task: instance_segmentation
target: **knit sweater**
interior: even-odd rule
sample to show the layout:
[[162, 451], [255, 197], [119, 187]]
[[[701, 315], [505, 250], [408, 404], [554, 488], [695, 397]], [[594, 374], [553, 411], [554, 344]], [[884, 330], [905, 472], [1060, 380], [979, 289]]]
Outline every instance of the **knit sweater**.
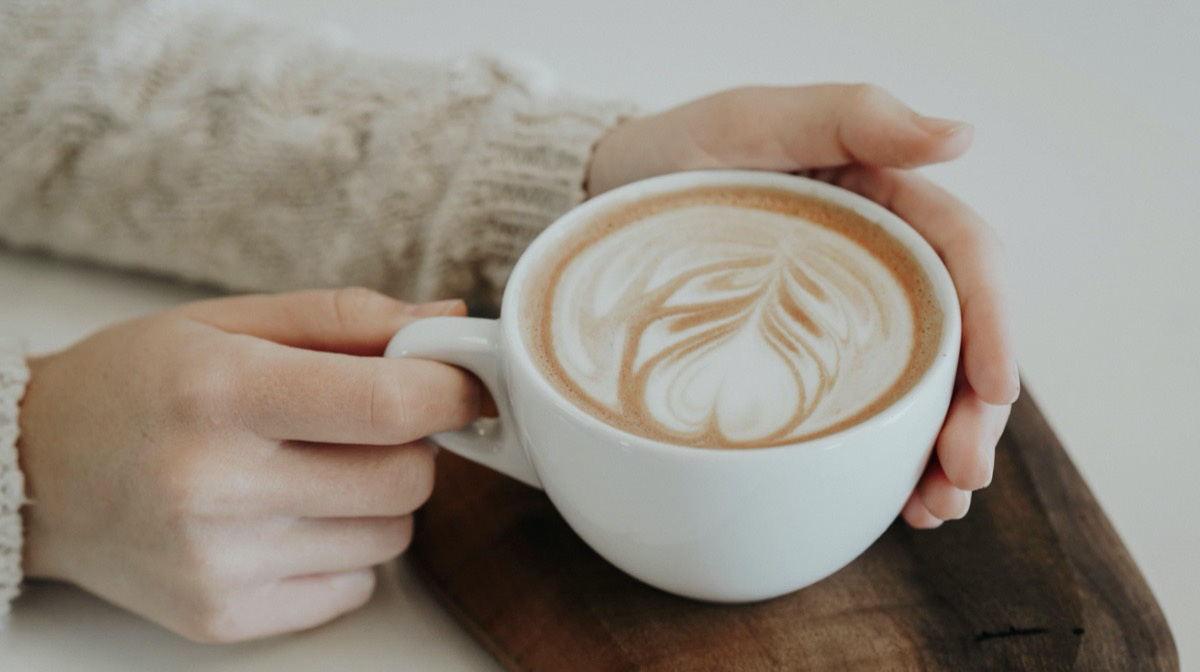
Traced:
[[[535, 76], [488, 57], [437, 65], [366, 55], [325, 37], [302, 34], [240, 9], [206, 2], [138, 0], [0, 0], [0, 243], [238, 290], [269, 291], [363, 284], [411, 301], [464, 296], [477, 306], [494, 309], [515, 259], [542, 228], [582, 199], [590, 149], [603, 133], [629, 111], [626, 106], [556, 94]], [[19, 403], [29, 376], [21, 350], [0, 344], [0, 615], [6, 614], [21, 580], [21, 507], [26, 504], [18, 459]]]

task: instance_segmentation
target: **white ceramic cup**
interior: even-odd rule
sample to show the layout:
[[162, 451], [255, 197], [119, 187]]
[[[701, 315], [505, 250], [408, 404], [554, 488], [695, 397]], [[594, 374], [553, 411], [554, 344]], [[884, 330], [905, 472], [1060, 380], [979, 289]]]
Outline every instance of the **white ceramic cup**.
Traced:
[[[957, 295], [948, 273], [931, 247], [900, 218], [873, 202], [828, 184], [782, 174], [746, 171], [705, 171], [668, 175], [630, 184], [591, 200], [566, 213], [535, 240], [519, 260], [505, 290], [500, 319], [432, 318], [415, 322], [398, 333], [387, 347], [387, 355], [432, 359], [460, 366], [476, 374], [494, 395], [501, 417], [433, 438], [445, 448], [544, 491], [566, 521], [594, 550], [630, 575], [666, 591], [696, 599], [726, 602], [754, 601], [788, 593], [818, 581], [849, 563], [879, 537], [896, 517], [920, 477], [946, 414], [957, 369], [961, 329]], [[713, 185], [768, 186], [815, 196], [849, 208], [878, 223], [908, 247], [928, 275], [945, 316], [937, 357], [916, 385], [887, 409], [841, 432], [785, 446], [738, 450], [688, 447], [643, 438], [610, 426], [569, 402], [545, 379], [530, 356], [519, 320], [530, 272], [564, 237], [608, 206], [683, 188]]]

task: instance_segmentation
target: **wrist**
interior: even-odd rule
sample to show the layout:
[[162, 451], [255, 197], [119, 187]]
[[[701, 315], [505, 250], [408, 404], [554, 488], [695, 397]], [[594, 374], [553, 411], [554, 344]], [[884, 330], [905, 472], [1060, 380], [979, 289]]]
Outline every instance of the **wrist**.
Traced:
[[687, 138], [680, 128], [664, 113], [627, 120], [609, 130], [595, 145], [588, 171], [587, 190], [589, 198], [631, 182], [689, 168]]
[[48, 457], [45, 453], [46, 437], [47, 405], [44, 401], [46, 382], [44, 371], [53, 356], [29, 357], [26, 362], [28, 374], [25, 392], [20, 402], [19, 433], [16, 443], [16, 456], [20, 472], [23, 476], [25, 506], [20, 511], [20, 522], [23, 533], [22, 559], [24, 575], [30, 578], [62, 578], [61, 573], [54, 570], [45, 527], [37, 502], [37, 483], [41, 480], [39, 476], [47, 467]]
[[595, 146], [589, 171], [588, 188], [589, 197], [631, 182], [659, 175], [681, 171], [722, 168], [731, 165], [722, 144], [728, 141], [731, 134], [736, 136], [745, 111], [740, 107], [741, 97], [736, 90], [713, 95], [652, 115], [629, 120], [611, 129]]
[[626, 138], [632, 127], [643, 119], [628, 119], [607, 130], [594, 145], [590, 157], [585, 184], [586, 197], [590, 198], [610, 190], [624, 183], [622, 157], [625, 156], [623, 148], [627, 143]]

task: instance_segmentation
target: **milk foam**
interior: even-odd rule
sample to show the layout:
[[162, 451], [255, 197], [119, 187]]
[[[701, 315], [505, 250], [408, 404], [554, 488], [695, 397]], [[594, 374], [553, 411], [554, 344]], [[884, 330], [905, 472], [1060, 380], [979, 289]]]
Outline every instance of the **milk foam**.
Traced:
[[653, 437], [692, 445], [752, 446], [786, 443], [821, 433], [860, 414], [904, 375], [914, 350], [914, 309], [904, 285], [876, 255], [843, 234], [794, 214], [702, 203], [655, 213], [623, 226], [589, 243], [562, 267], [545, 305], [551, 356], [564, 383], [607, 418], [624, 418]]

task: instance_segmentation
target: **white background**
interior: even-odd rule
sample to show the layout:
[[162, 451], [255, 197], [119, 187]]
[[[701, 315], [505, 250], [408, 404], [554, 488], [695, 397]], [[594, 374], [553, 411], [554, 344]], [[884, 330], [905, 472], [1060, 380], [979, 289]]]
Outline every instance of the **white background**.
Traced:
[[[1200, 446], [1195, 419], [1200, 405], [1200, 199], [1200, 6], [1181, 2], [1113, 3], [1021, 0], [993, 3], [743, 0], [739, 3], [618, 0], [585, 3], [542, 0], [312, 1], [275, 4], [300, 24], [339, 24], [351, 39], [378, 52], [432, 58], [485, 50], [547, 62], [566, 85], [581, 92], [633, 100], [652, 110], [728, 86], [752, 83], [784, 84], [834, 80], [869, 81], [885, 86], [924, 113], [970, 120], [977, 126], [976, 144], [964, 160], [928, 171], [991, 220], [1007, 243], [1015, 288], [1023, 377], [1152, 586], [1174, 630], [1184, 669], [1200, 660], [1200, 596], [1194, 568], [1200, 547]], [[0, 666], [7, 670], [114, 669], [325, 669], [336, 662], [353, 669], [494, 670], [497, 665], [445, 616], [401, 563], [367, 609], [316, 631], [252, 644], [218, 648], [193, 645], [66, 586], [34, 584], [19, 603], [9, 632], [0, 636]], [[104, 323], [202, 295], [199, 291], [152, 279], [0, 252], [0, 332], [26, 336], [41, 350], [62, 346]]]

